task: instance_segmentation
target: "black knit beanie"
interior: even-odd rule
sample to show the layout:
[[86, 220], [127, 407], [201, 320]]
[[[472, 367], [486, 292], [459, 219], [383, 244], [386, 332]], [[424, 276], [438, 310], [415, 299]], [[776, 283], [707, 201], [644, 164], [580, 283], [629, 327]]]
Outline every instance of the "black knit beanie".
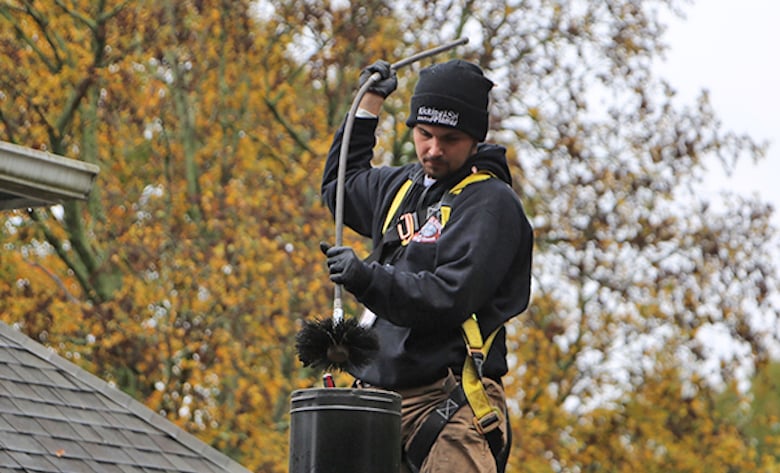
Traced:
[[489, 93], [494, 83], [485, 77], [481, 68], [472, 63], [457, 59], [430, 66], [422, 70], [414, 91], [410, 106], [410, 115], [406, 122], [410, 128], [419, 123], [450, 127], [464, 131], [480, 142], [484, 141], [488, 127], [488, 111]]

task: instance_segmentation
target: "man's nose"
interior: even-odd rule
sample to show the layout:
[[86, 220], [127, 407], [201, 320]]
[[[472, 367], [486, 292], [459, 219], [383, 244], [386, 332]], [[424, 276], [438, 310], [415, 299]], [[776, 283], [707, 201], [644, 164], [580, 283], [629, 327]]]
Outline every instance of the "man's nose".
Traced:
[[443, 149], [440, 142], [438, 138], [432, 136], [431, 140], [429, 154], [432, 156], [441, 156], [443, 153]]

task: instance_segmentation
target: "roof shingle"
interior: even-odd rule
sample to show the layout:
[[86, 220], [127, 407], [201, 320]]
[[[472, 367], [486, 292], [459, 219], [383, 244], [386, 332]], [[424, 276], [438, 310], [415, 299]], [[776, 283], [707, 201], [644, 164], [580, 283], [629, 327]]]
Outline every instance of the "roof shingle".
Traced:
[[245, 468], [118, 390], [40, 345], [4, 323], [0, 323], [0, 468], [4, 472], [32, 471], [41, 473], [69, 471], [92, 472], [168, 472], [173, 473], [212, 472], [249, 473]]

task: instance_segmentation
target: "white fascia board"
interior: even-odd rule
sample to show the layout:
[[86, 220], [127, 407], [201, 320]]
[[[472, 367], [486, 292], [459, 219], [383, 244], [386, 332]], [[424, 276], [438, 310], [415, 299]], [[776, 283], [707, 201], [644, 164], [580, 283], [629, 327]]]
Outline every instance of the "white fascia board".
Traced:
[[0, 141], [0, 210], [4, 210], [54, 204], [74, 199], [85, 200], [89, 194], [99, 171], [96, 165], [9, 143]]

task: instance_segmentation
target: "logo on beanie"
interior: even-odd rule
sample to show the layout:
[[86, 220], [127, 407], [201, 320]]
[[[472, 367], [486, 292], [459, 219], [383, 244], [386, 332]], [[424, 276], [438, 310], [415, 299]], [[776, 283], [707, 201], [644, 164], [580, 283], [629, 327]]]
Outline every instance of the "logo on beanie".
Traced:
[[420, 106], [417, 111], [417, 121], [434, 124], [438, 124], [453, 127], [457, 127], [459, 119], [459, 113], [449, 110], [440, 110], [432, 107], [424, 106]]

